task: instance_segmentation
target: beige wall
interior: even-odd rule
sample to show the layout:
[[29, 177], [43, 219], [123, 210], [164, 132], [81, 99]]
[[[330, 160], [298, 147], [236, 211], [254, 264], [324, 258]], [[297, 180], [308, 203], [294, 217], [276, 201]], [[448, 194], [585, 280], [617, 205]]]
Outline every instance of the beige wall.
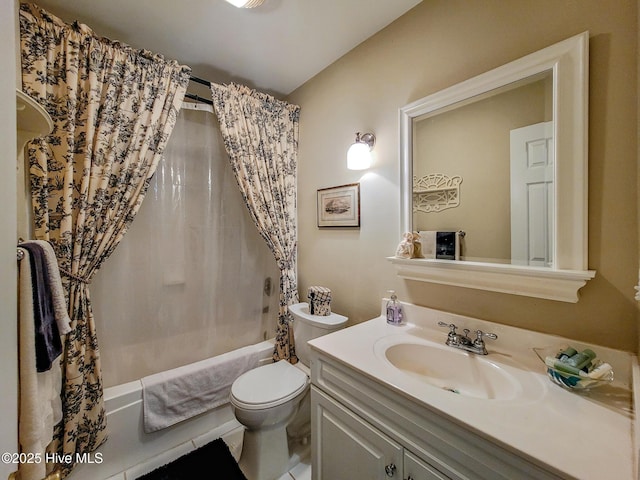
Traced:
[[[637, 1], [499, 0], [471, 1], [453, 0], [426, 0], [292, 93], [289, 100], [302, 106], [299, 160], [299, 285], [302, 300], [309, 285], [323, 285], [333, 289], [333, 309], [350, 317], [350, 322], [360, 322], [378, 315], [380, 300], [389, 288], [397, 290], [401, 300], [466, 315], [633, 351], [637, 349], [638, 309], [632, 288], [638, 282], [637, 141]], [[401, 280], [385, 257], [393, 255], [399, 239], [398, 108], [410, 102], [586, 30], [590, 31], [589, 226], [589, 267], [598, 273], [581, 291], [580, 303], [573, 304]], [[360, 181], [361, 185], [361, 229], [317, 229], [315, 214], [316, 189]], [[373, 131], [377, 137], [374, 167], [365, 173], [347, 170], [345, 154], [357, 131]]]

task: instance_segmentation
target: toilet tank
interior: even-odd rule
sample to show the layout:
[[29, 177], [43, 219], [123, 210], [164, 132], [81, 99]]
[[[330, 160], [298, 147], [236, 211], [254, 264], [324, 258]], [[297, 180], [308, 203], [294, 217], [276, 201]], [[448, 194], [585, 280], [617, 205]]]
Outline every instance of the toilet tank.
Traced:
[[304, 365], [309, 366], [310, 358], [310, 348], [306, 343], [313, 339], [343, 328], [349, 318], [335, 313], [325, 316], [314, 315], [310, 314], [308, 303], [299, 303], [288, 306], [293, 318], [293, 326], [296, 354], [298, 358]]

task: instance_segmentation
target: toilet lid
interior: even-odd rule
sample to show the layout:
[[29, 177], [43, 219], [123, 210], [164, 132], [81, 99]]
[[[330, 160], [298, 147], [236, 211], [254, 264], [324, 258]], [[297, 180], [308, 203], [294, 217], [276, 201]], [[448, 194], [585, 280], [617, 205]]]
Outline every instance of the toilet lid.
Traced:
[[248, 409], [261, 409], [284, 403], [297, 395], [307, 387], [309, 379], [301, 370], [295, 367], [285, 360], [280, 361], [253, 369], [239, 376], [232, 384], [231, 391], [232, 403]]

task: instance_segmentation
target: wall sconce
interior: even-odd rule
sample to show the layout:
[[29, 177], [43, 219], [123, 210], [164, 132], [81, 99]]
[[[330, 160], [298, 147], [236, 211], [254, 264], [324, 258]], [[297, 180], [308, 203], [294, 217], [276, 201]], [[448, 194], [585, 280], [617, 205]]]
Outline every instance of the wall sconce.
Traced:
[[353, 170], [361, 170], [369, 168], [372, 163], [371, 151], [375, 143], [375, 136], [371, 133], [366, 133], [361, 136], [359, 132], [357, 132], [355, 142], [350, 147], [347, 153], [347, 168]]

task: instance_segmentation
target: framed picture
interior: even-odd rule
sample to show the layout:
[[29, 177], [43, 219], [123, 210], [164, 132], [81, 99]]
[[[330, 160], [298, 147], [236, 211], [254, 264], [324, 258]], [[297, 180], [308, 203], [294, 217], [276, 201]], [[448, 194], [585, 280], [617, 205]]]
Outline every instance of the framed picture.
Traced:
[[317, 191], [317, 219], [318, 227], [360, 227], [360, 187], [359, 183], [355, 183], [335, 187], [319, 189]]

